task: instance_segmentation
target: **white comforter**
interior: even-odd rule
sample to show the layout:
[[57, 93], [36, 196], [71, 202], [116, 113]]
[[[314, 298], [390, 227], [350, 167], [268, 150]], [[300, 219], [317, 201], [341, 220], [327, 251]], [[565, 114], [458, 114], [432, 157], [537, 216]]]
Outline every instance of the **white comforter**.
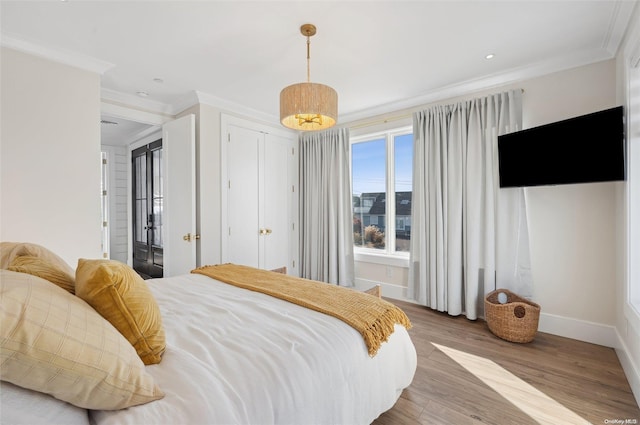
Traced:
[[201, 275], [190, 275], [147, 281], [161, 309], [167, 340], [167, 349], [160, 364], [146, 367], [166, 396], [161, 400], [119, 411], [90, 411], [90, 422], [100, 425], [153, 424], [369, 424], [380, 414], [393, 406], [403, 389], [411, 383], [416, 367], [416, 352], [406, 330], [400, 325], [372, 359], [359, 333], [338, 319], [262, 294], [240, 289]]

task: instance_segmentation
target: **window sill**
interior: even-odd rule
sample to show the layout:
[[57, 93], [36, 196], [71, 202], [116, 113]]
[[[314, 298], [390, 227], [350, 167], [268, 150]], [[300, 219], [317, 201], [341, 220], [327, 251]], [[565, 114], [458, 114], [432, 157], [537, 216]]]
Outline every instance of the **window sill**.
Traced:
[[354, 253], [354, 258], [356, 262], [362, 262], [386, 265], [391, 266], [409, 268], [409, 258], [408, 254], [405, 255], [401, 254], [393, 255], [389, 254], [377, 253], [366, 251], [362, 251], [356, 249]]

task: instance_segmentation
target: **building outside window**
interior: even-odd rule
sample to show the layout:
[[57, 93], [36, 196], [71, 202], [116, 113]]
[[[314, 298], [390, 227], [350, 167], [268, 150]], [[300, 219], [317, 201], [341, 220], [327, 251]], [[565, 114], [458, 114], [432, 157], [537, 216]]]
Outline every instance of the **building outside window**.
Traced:
[[411, 232], [412, 161], [413, 157], [413, 137], [411, 127], [356, 137], [351, 139], [351, 165], [354, 243], [357, 250], [390, 254], [408, 255]]

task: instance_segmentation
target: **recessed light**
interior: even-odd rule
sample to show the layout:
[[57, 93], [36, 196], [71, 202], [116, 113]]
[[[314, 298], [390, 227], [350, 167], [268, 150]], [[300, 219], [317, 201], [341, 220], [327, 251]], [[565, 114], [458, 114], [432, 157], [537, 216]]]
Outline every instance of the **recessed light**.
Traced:
[[496, 56], [492, 53], [488, 54], [485, 57], [485, 59], [490, 60], [488, 59], [492, 59]]
[[137, 91], [137, 95], [141, 97], [146, 97], [150, 95], [146, 92], [142, 91]]

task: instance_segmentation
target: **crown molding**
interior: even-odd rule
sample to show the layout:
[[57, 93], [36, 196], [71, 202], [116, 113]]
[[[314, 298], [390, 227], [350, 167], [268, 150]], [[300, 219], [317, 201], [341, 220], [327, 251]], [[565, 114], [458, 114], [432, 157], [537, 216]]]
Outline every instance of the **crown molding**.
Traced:
[[616, 56], [619, 49], [630, 24], [633, 10], [636, 6], [636, 2], [624, 1], [619, 1], [615, 3], [613, 15], [611, 19], [607, 33], [603, 41], [603, 46], [612, 56]]
[[199, 103], [200, 103], [198, 96], [196, 91], [191, 91], [183, 96], [176, 102], [171, 105], [171, 108], [174, 114], [174, 116]]
[[265, 112], [261, 111], [230, 101], [199, 91], [194, 91], [193, 94], [195, 97], [197, 103], [204, 104], [218, 108], [228, 112], [235, 113], [243, 116], [273, 124], [274, 123], [279, 123], [279, 117]]
[[65, 50], [42, 46], [23, 39], [17, 38], [4, 33], [0, 35], [0, 43], [2, 46], [43, 58], [60, 63], [102, 75], [108, 70], [114, 67], [114, 64], [88, 56]]
[[154, 114], [174, 117], [176, 114], [172, 105], [149, 99], [140, 97], [132, 94], [120, 92], [102, 87], [101, 92], [101, 100], [105, 102], [122, 105], [127, 107]]
[[628, 29], [623, 42], [623, 55], [629, 62], [630, 67], [635, 68], [640, 67], [640, 4], [638, 2], [632, 18], [631, 23]]
[[521, 81], [590, 64], [612, 59], [613, 55], [603, 49], [582, 51], [569, 55], [560, 56], [552, 60], [537, 63], [476, 79], [469, 80], [436, 89], [414, 97], [339, 116], [339, 124], [349, 123], [381, 115], [419, 107], [459, 96], [466, 96], [472, 93]]

